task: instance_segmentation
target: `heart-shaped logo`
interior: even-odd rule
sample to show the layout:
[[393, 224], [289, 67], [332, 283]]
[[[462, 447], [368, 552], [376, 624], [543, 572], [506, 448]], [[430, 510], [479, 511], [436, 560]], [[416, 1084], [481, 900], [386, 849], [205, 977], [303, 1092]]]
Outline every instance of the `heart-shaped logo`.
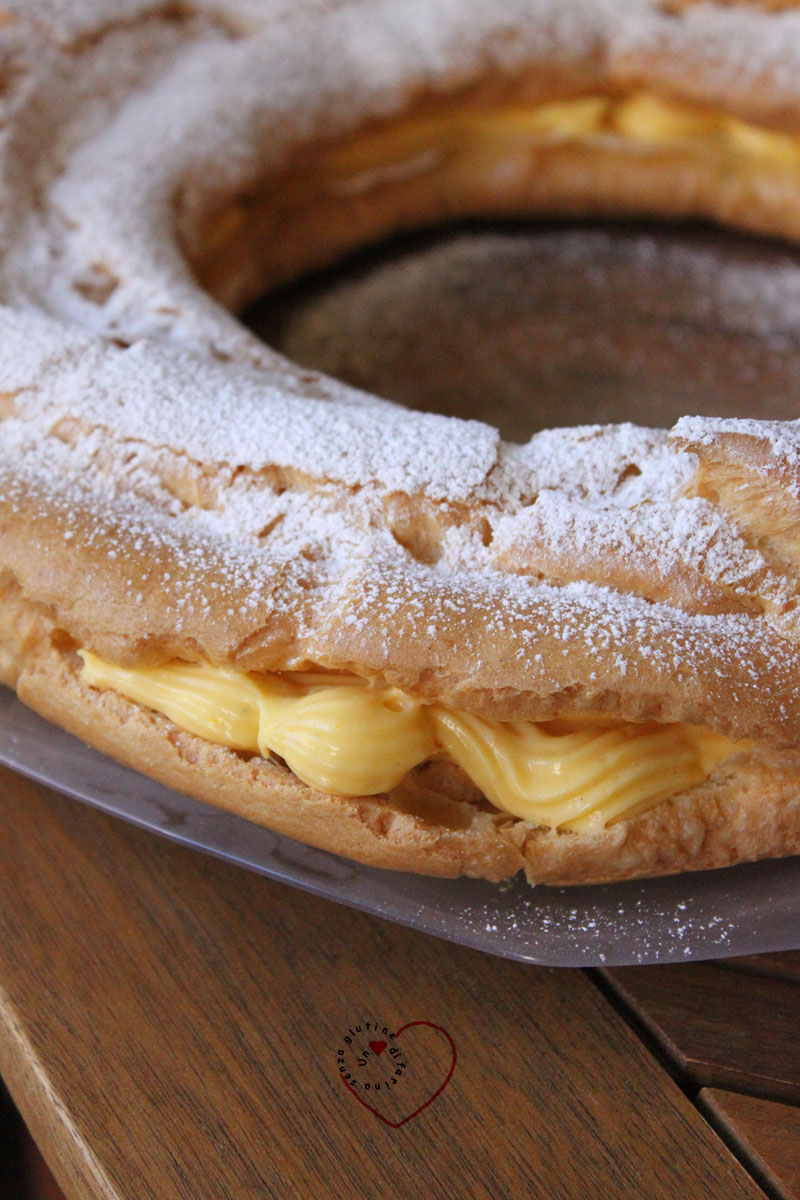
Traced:
[[[425, 1109], [440, 1095], [451, 1079], [456, 1065], [456, 1047], [451, 1035], [441, 1026], [429, 1021], [410, 1021], [390, 1034], [384, 1026], [381, 1031], [389, 1038], [360, 1041], [361, 1025], [350, 1028], [338, 1056], [339, 1072], [345, 1086], [358, 1101], [384, 1123], [398, 1129]], [[386, 1059], [379, 1062], [385, 1051]]]

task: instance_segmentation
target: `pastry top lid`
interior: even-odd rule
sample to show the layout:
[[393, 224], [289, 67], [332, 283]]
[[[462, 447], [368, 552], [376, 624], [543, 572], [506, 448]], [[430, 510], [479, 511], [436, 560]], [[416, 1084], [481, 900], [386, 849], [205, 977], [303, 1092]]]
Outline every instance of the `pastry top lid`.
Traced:
[[724, 730], [786, 740], [800, 715], [793, 661], [796, 585], [784, 559], [751, 535], [745, 513], [715, 504], [693, 487], [706, 445], [734, 427], [746, 442], [771, 445], [777, 462], [796, 459], [796, 428], [692, 421], [679, 427], [680, 438], [630, 425], [549, 431], [524, 446], [504, 445], [488, 424], [408, 411], [296, 367], [265, 348], [198, 285], [184, 252], [202, 232], [209, 211], [270, 178], [304, 145], [401, 112], [410, 99], [523, 77], [530, 98], [649, 86], [680, 101], [724, 106], [754, 121], [800, 130], [800, 17], [697, 5], [676, 16], [651, 3], [463, 0], [311, 4], [199, 3], [175, 10], [145, 3], [37, 3], [10, 5], [0, 36], [9, 66], [0, 190], [3, 195], [0, 330], [0, 557], [32, 599], [52, 606], [71, 633], [114, 657], [201, 655], [260, 669], [318, 663], [376, 675], [480, 709], [501, 693], [508, 713], [551, 715], [569, 706], [670, 719], [708, 720]]

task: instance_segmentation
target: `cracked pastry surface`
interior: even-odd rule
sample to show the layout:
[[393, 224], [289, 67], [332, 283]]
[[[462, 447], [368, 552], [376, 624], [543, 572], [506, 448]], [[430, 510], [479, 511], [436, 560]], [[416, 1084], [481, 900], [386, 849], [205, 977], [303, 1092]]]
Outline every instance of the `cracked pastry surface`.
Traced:
[[[576, 882], [717, 865], [800, 850], [797, 634], [800, 433], [796, 424], [685, 418], [670, 432], [624, 425], [545, 431], [524, 445], [505, 444], [489, 425], [405, 410], [293, 365], [250, 336], [229, 312], [274, 283], [384, 233], [461, 214], [567, 212], [706, 216], [781, 237], [800, 235], [800, 15], [702, 4], [677, 14], [646, 2], [490, 3], [334, 3], [52, 4], [34, 0], [7, 8], [0, 31], [5, 77], [0, 244], [0, 672], [26, 702], [104, 750], [188, 792], [313, 843], [387, 867], [501, 878], [524, 867], [533, 881]], [[689, 723], [750, 744], [672, 799], [592, 834], [546, 829], [497, 809], [450, 763], [425, 762], [384, 795], [329, 796], [303, 784], [283, 765], [206, 742], [145, 707], [85, 684], [75, 650], [83, 648], [129, 668], [181, 660], [226, 665], [242, 672], [342, 671], [490, 721], [543, 721], [589, 714], [625, 722]]]

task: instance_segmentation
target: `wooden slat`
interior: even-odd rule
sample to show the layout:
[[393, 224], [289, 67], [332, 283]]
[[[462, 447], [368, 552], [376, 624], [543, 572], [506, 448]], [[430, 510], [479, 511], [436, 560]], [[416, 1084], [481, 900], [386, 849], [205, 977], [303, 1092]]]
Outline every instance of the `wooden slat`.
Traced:
[[800, 1200], [800, 1108], [735, 1093], [705, 1088], [700, 1095], [700, 1104], [716, 1127], [724, 1130], [743, 1158], [751, 1162], [758, 1173], [783, 1200]]
[[65, 1200], [63, 1193], [57, 1184], [47, 1163], [31, 1138], [27, 1135], [26, 1139], [24, 1159], [27, 1189], [24, 1200]]
[[733, 971], [710, 964], [697, 964], [615, 969], [604, 972], [606, 979], [637, 1015], [688, 1079], [696, 1085], [729, 1087], [800, 1104], [800, 984], [743, 971]]
[[[0, 1065], [21, 1110], [70, 1200], [175, 1200], [179, 1197], [444, 1195], [576, 1197], [588, 1194], [654, 1200], [761, 1197], [758, 1187], [587, 977], [502, 961], [367, 917], [180, 848], [0, 772]], [[458, 1062], [451, 1083], [431, 1107], [399, 1130], [382, 1124], [348, 1094], [337, 1078], [336, 1053], [346, 1026], [371, 1018], [397, 1025], [422, 1018], [446, 1026], [458, 1046]]]
[[779, 978], [800, 983], [800, 951], [785, 952], [741, 957], [722, 960], [718, 965], [734, 970], [740, 970], [772, 977]]

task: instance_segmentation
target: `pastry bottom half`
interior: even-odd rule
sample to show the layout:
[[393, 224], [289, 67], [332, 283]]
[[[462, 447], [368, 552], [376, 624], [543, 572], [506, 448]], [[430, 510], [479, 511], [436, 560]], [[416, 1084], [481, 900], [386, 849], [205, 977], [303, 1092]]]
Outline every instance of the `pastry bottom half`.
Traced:
[[800, 755], [774, 754], [757, 745], [727, 758], [706, 781], [640, 814], [592, 834], [542, 829], [494, 809], [458, 768], [438, 759], [416, 768], [391, 793], [362, 797], [327, 796], [303, 784], [286, 768], [256, 754], [237, 752], [183, 731], [166, 718], [111, 691], [99, 691], [81, 681], [81, 661], [70, 638], [56, 628], [47, 615], [9, 588], [0, 598], [0, 680], [16, 688], [22, 702], [102, 752], [180, 792], [317, 847], [373, 866], [447, 877], [465, 875], [499, 881], [524, 870], [529, 882], [557, 885], [603, 882], [726, 866], [739, 862], [800, 853]]

